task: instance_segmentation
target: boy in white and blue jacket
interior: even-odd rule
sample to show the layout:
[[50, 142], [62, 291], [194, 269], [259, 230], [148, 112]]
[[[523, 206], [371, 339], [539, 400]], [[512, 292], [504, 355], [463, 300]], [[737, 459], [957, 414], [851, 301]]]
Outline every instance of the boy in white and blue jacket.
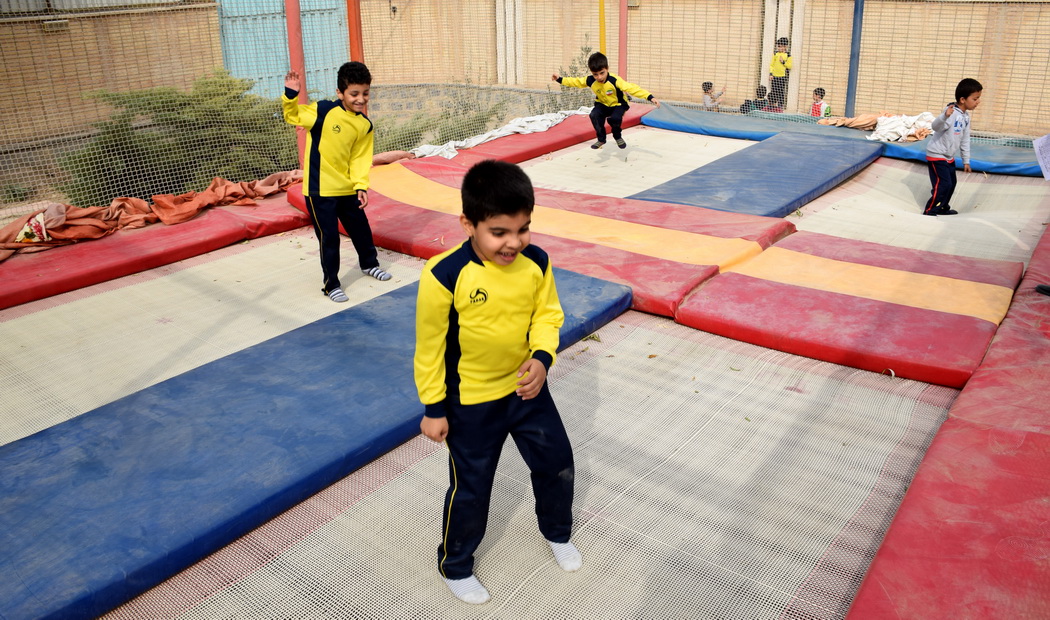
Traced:
[[927, 146], [926, 156], [932, 187], [931, 196], [924, 209], [923, 214], [931, 216], [944, 215], [954, 215], [959, 213], [950, 207], [950, 201], [957, 184], [955, 160], [956, 154], [961, 152], [965, 172], [971, 172], [970, 161], [970, 112], [979, 105], [983, 87], [976, 79], [966, 78], [959, 82], [955, 91], [955, 101], [948, 104], [943, 113], [932, 122], [933, 134]]

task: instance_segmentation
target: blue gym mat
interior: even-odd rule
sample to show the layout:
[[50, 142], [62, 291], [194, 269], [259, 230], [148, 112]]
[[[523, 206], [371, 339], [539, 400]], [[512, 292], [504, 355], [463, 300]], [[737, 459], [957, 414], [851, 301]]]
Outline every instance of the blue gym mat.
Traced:
[[628, 197], [642, 200], [683, 204], [730, 212], [775, 217], [784, 217], [837, 185], [879, 157], [883, 148], [882, 144], [837, 137], [789, 132], [782, 132], [664, 183]]
[[[0, 618], [93, 618], [107, 612], [241, 536], [417, 434], [422, 411], [413, 382], [414, 310], [417, 286], [412, 284], [203, 366], [0, 448]], [[563, 349], [630, 308], [630, 288], [559, 269], [555, 274], [566, 319], [560, 335]]]
[[[742, 115], [692, 110], [664, 104], [642, 117], [642, 125], [704, 135], [760, 141], [782, 132], [792, 132], [852, 139], [885, 146], [883, 156], [925, 163], [926, 140], [904, 143], [894, 143], [870, 141], [866, 139], [872, 132], [843, 127], [821, 125], [809, 117], [797, 115], [782, 115], [796, 120], [777, 120], [778, 114], [758, 112]], [[1042, 173], [1033, 149], [993, 144], [971, 140], [971, 167], [974, 171], [1040, 177]], [[962, 162], [957, 159], [957, 167], [962, 168]]]

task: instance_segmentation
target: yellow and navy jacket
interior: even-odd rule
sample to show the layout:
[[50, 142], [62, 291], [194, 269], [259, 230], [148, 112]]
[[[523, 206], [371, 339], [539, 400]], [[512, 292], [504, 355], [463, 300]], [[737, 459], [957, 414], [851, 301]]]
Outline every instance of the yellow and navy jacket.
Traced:
[[445, 417], [445, 398], [454, 398], [466, 405], [495, 401], [517, 390], [517, 371], [527, 359], [536, 358], [548, 369], [554, 361], [559, 342], [559, 330], [564, 320], [548, 255], [541, 249], [530, 244], [507, 266], [480, 260], [468, 240], [457, 247], [429, 259], [420, 277], [416, 313], [416, 344], [414, 358], [414, 376], [419, 396], [428, 417]]
[[282, 108], [285, 121], [307, 129], [304, 160], [304, 194], [311, 196], [341, 196], [354, 195], [359, 190], [367, 190], [369, 186], [369, 174], [373, 159], [374, 137], [372, 122], [365, 115], [346, 110], [338, 101], [325, 100], [301, 106], [297, 101], [298, 92], [287, 89], [282, 97]]
[[595, 93], [595, 103], [610, 107], [622, 106], [629, 107], [626, 93], [640, 99], [652, 100], [653, 96], [650, 92], [609, 72], [606, 82], [598, 82], [592, 75], [585, 78], [575, 77], [559, 77], [558, 82], [566, 87], [589, 88]]
[[792, 67], [793, 61], [792, 57], [786, 52], [775, 52], [772, 57], [769, 64], [769, 71], [771, 76], [776, 77], [786, 77]]

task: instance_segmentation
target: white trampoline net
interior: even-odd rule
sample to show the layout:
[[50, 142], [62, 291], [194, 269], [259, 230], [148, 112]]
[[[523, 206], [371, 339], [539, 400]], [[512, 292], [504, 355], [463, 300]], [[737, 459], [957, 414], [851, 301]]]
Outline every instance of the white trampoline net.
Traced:
[[584, 555], [584, 568], [571, 574], [561, 572], [536, 527], [528, 471], [509, 442], [496, 481], [488, 531], [477, 555], [476, 573], [494, 596], [486, 606], [472, 606], [456, 601], [439, 579], [435, 567], [442, 497], [447, 484], [447, 457], [441, 447], [419, 436], [225, 549], [106, 616], [110, 618], [599, 618], [843, 618], [922, 456], [957, 391], [800, 358], [699, 332], [659, 318], [630, 311], [562, 354], [551, 375], [551, 386], [573, 443], [577, 469], [574, 540]]

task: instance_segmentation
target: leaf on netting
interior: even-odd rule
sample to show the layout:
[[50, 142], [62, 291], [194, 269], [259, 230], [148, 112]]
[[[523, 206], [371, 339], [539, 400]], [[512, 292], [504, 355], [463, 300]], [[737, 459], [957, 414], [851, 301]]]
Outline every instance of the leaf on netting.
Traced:
[[651, 354], [647, 356], [649, 357], [647, 358], [652, 359], [658, 357], [658, 355], [656, 354]]
[[595, 333], [589, 335], [582, 338], [581, 341], [585, 341], [592, 340], [597, 342], [601, 342], [601, 340], [599, 336]]
[[730, 370], [738, 372], [742, 370], [743, 369], [737, 368], [730, 366]]

